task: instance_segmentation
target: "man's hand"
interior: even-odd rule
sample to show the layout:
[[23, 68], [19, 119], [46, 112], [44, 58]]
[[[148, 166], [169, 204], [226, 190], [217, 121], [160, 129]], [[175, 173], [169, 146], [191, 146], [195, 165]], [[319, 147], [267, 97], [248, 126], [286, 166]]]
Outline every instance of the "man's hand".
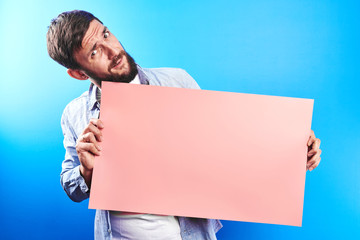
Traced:
[[101, 149], [98, 143], [102, 141], [102, 133], [101, 131], [104, 127], [103, 123], [98, 119], [91, 119], [90, 122], [83, 132], [79, 137], [77, 141], [76, 148], [80, 163], [80, 172], [89, 188], [90, 188], [95, 156], [99, 156]]
[[313, 130], [311, 130], [311, 132], [307, 145], [308, 145], [308, 149], [307, 158], [308, 156], [307, 163], [307, 170], [309, 170], [311, 171], [316, 168], [319, 164], [321, 159], [320, 155], [322, 151], [321, 152], [320, 145], [320, 139], [316, 138]]

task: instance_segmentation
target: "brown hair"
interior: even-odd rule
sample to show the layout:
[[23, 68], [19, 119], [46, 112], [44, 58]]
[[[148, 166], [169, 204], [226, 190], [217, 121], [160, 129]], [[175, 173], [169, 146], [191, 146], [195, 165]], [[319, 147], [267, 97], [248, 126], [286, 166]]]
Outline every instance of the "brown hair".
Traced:
[[59, 14], [57, 18], [52, 19], [50, 26], [48, 27], [47, 38], [47, 49], [50, 57], [60, 64], [67, 68], [76, 69], [80, 69], [81, 67], [76, 61], [74, 57], [74, 52], [80, 49], [83, 38], [85, 34], [88, 29], [90, 22], [95, 19], [101, 23], [103, 23], [92, 14], [88, 12], [79, 10], [74, 10]]

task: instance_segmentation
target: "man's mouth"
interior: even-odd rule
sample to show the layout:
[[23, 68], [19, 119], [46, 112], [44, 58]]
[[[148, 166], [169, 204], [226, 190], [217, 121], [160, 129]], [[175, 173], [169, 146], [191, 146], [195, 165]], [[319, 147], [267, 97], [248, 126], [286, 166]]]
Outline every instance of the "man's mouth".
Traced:
[[116, 69], [120, 68], [123, 62], [123, 58], [125, 55], [121, 53], [118, 56], [114, 57], [114, 58], [111, 65], [110, 64], [110, 68], [109, 70], [113, 69], [114, 68], [118, 68]]
[[123, 57], [123, 56], [122, 54], [118, 60], [117, 58], [117, 60], [114, 64], [112, 68], [117, 68], [121, 65]]

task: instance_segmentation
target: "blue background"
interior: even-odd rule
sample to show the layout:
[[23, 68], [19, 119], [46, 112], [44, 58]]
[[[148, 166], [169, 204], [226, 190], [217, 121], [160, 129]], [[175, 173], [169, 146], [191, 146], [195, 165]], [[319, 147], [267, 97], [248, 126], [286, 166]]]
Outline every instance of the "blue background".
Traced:
[[1, 113], [0, 122], [0, 195], [0, 239], [93, 239], [94, 210], [87, 210], [88, 201], [73, 203], [64, 193], [59, 182], [59, 175], [64, 154], [60, 124], [60, 117], [67, 103], [88, 89], [89, 82], [74, 80], [67, 75], [66, 70], [48, 57], [45, 37], [50, 20], [63, 11], [81, 9], [92, 12], [105, 23], [139, 64], [144, 67], [180, 67], [186, 69], [197, 81], [202, 89], [307, 98], [315, 99], [312, 128], [322, 141], [322, 161], [319, 167], [312, 172], [307, 173], [302, 228], [295, 227], [253, 223], [223, 221], [224, 227], [217, 235], [219, 240], [244, 239], [360, 239], [360, 187], [359, 183], [360, 123], [359, 93], [360, 67], [360, 1], [333, 0], [315, 1], [304, 0], [292, 1], [192, 1], [188, 0], [176, 1], [92, 1], [48, 1], [34, 0], [30, 1], [0, 1], [0, 63], [1, 69], [0, 92]]

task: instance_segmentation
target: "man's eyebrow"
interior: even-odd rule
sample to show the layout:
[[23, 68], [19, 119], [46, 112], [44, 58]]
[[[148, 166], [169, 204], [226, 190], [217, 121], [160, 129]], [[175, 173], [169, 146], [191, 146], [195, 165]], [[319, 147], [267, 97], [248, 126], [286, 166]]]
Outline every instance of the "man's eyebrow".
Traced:
[[107, 31], [108, 31], [108, 29], [105, 25], [104, 27], [103, 34]]
[[93, 46], [91, 50], [88, 52], [90, 53], [96, 49], [97, 47], [97, 41]]
[[[97, 41], [93, 46], [91, 50], [90, 49], [89, 53], [93, 51], [97, 48]], [[108, 29], [105, 25], [102, 33], [103, 35], [107, 30], [108, 32]]]

